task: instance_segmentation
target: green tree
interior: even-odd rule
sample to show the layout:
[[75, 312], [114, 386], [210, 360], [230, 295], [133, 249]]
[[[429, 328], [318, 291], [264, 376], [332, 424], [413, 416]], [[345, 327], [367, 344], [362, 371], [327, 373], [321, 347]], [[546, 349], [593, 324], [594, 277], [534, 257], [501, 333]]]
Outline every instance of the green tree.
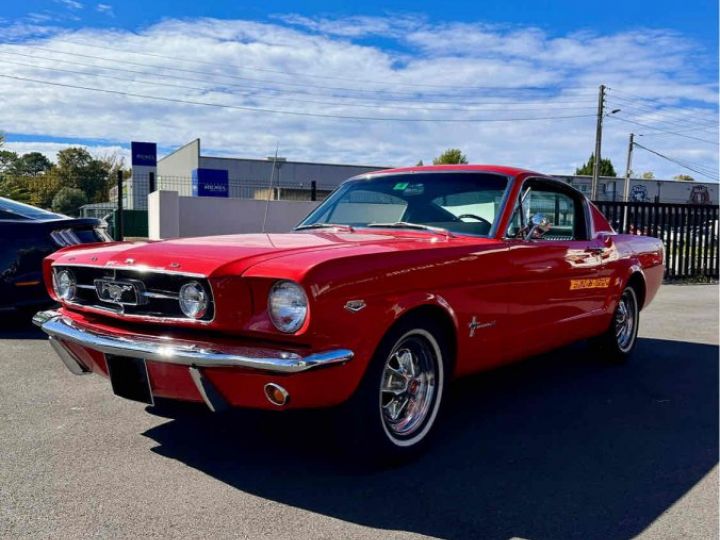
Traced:
[[5, 174], [13, 174], [12, 171], [14, 171], [16, 160], [17, 162], [18, 157], [17, 153], [11, 151], [5, 150], [0, 150], [0, 175]]
[[647, 172], [643, 172], [641, 176], [642, 178], [647, 180], [651, 180], [655, 179], [655, 176], [653, 172], [651, 171], [645, 171]]
[[23, 156], [15, 159], [12, 169], [12, 174], [20, 176], [37, 176], [45, 173], [51, 170], [54, 165], [45, 155], [39, 152], [32, 152], [21, 155]]
[[464, 155], [460, 149], [451, 148], [443, 152], [439, 157], [433, 159], [433, 165], [446, 164], [464, 164], [468, 163], [467, 157]]
[[419, 160], [416, 165], [416, 166], [421, 167], [419, 166], [424, 166], [423, 160]]
[[[611, 160], [606, 158], [600, 158], [599, 175], [609, 177], [616, 177], [617, 175]], [[578, 175], [592, 176], [594, 167], [595, 157], [593, 152], [586, 163], [584, 163], [581, 167], [577, 168], [575, 174]]]
[[674, 180], [684, 181], [691, 182], [695, 181], [694, 177], [685, 174], [681, 174], [673, 177]]
[[75, 216], [79, 214], [80, 207], [87, 203], [87, 197], [79, 188], [63, 187], [54, 196], [51, 207], [53, 211], [63, 214]]
[[70, 147], [58, 152], [58, 161], [56, 169], [56, 173], [62, 185], [76, 188], [82, 191], [90, 202], [100, 202], [107, 197], [108, 176], [110, 171], [110, 164], [100, 159], [96, 159], [83, 147]]

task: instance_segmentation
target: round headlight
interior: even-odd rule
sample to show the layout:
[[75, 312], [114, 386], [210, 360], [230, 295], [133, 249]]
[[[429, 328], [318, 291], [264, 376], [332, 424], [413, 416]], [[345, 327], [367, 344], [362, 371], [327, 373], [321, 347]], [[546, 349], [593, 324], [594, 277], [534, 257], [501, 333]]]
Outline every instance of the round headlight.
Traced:
[[65, 301], [69, 301], [73, 300], [76, 294], [77, 287], [76, 286], [76, 280], [72, 272], [67, 270], [63, 270], [53, 275], [53, 280], [54, 290], [59, 299]]
[[269, 294], [268, 303], [268, 312], [271, 319], [276, 328], [281, 331], [287, 333], [293, 333], [300, 329], [304, 323], [308, 312], [308, 299], [302, 287], [296, 283], [289, 281], [279, 281], [273, 285]]
[[190, 318], [199, 319], [203, 317], [207, 312], [209, 301], [208, 295], [204, 287], [196, 281], [192, 281], [184, 284], [180, 289], [179, 294], [179, 302], [180, 308], [184, 315]]

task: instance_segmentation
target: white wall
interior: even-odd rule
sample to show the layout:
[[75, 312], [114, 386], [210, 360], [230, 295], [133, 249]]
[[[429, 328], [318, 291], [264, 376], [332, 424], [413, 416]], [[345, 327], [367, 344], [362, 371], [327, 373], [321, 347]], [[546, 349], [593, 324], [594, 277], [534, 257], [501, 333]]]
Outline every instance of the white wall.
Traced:
[[263, 217], [267, 205], [267, 216], [265, 232], [286, 232], [290, 230], [318, 205], [318, 202], [300, 201], [270, 201], [268, 206], [267, 201], [247, 199], [200, 197], [179, 197], [176, 192], [158, 191], [149, 196], [149, 238], [154, 239], [242, 233], [262, 232]]
[[150, 239], [174, 238], [179, 237], [179, 201], [178, 193], [174, 191], [156, 191], [148, 195], [148, 235]]
[[[175, 177], [190, 177], [193, 169], [199, 168], [200, 150], [200, 139], [195, 139], [171, 153], [159, 159], [157, 166], [157, 174], [160, 178], [165, 177], [171, 179]], [[161, 188], [160, 183], [157, 187]]]

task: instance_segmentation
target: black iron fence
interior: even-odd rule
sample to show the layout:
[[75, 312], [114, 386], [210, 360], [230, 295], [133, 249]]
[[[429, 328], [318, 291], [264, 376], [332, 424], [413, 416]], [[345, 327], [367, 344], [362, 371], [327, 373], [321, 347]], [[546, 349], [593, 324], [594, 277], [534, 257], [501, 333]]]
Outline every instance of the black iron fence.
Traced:
[[684, 204], [599, 201], [595, 203], [608, 219], [617, 232], [651, 236], [659, 238], [663, 241], [665, 248], [666, 281], [694, 279], [718, 279], [720, 263], [720, 252], [718, 248], [718, 231], [719, 209], [714, 205], [696, 205]]

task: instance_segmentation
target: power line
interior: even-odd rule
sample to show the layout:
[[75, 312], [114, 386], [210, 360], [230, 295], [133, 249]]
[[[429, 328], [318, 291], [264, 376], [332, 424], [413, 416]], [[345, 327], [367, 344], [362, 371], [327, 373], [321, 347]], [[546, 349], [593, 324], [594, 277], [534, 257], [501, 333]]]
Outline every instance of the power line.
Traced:
[[712, 170], [702, 166], [695, 165], [691, 166], [675, 158], [670, 157], [654, 150], [648, 148], [644, 146], [639, 143], [635, 142], [634, 145], [660, 157], [676, 164], [682, 167], [702, 175], [713, 180], [718, 180], [717, 175], [713, 176], [698, 169], [704, 169], [705, 171]]
[[637, 117], [641, 119], [646, 119], [650, 122], [661, 125], [668, 124], [685, 128], [688, 126], [696, 126], [691, 129], [698, 131], [713, 130], [717, 131], [718, 126], [711, 126], [689, 120], [685, 121], [673, 119], [668, 119], [659, 112], [657, 111], [647, 111], [625, 104], [618, 104], [614, 104], [623, 111], [629, 111]]
[[[123, 77], [58, 68], [5, 60], [4, 64], [76, 75], [128, 82], [190, 90], [196, 90], [204, 92], [216, 92], [236, 96], [240, 95], [238, 93], [216, 88], [183, 85]], [[415, 107], [396, 105], [374, 105], [359, 103], [334, 102], [271, 97], [275, 101], [307, 103], [340, 107], [357, 107], [375, 109], [386, 109], [390, 106], [394, 109], [402, 109], [420, 111], [449, 111], [462, 112], [475, 111], [482, 112], [486, 111], [521, 112], [528, 112], [537, 111], [538, 109], [516, 108], [510, 109], [506, 107], [498, 108], [484, 108], [480, 109], [457, 107]], [[586, 110], [588, 107], [557, 107], [552, 110]], [[546, 107], [553, 104], [541, 104]]]
[[[255, 67], [256, 66], [219, 63], [148, 52], [117, 48], [83, 42], [79, 42], [54, 38], [54, 42], [64, 43], [118, 52], [172, 60], [177, 60], [197, 64], [227, 68], [232, 67], [241, 70], [264, 72], [296, 77], [301, 76], [331, 80], [349, 81], [354, 83], [387, 84], [387, 80], [383, 81], [315, 74], [310, 74], [306, 72], [296, 72]], [[520, 89], [525, 90], [555, 90], [558, 86], [524, 86], [520, 87], [445, 85], [422, 83], [406, 83], [393, 81], [393, 86], [440, 88], [450, 89], [483, 90], [491, 89], [498, 90]], [[569, 87], [573, 89], [591, 89], [591, 87]]]
[[627, 119], [619, 117], [615, 115], [608, 116], [608, 117], [618, 121], [629, 123], [640, 126], [650, 129], [667, 133], [710, 144], [717, 145], [717, 141], [713, 141], [696, 137], [689, 135], [684, 134], [676, 131], [672, 131], [654, 127], [650, 125]]
[[[147, 68], [162, 69], [207, 76], [222, 77], [238, 80], [267, 83], [276, 85], [338, 91], [351, 92], [378, 95], [399, 95], [412, 96], [425, 95], [425, 92], [412, 92], [381, 90], [328, 86], [305, 83], [274, 81], [240, 76], [231, 74], [219, 73], [213, 73], [205, 71], [182, 68], [178, 67], [151, 65], [130, 61], [123, 59], [124, 64]], [[86, 58], [108, 62], [118, 62], [115, 59], [75, 52], [68, 52], [44, 47], [24, 45], [24, 47], [37, 50], [76, 57]], [[522, 91], [526, 89], [520, 88], [507, 87], [502, 89], [508, 91]], [[498, 87], [477, 87], [481, 89], [501, 89]], [[447, 96], [453, 94], [435, 94], [441, 96]]]
[[694, 109], [680, 108], [680, 110], [670, 111], [665, 109], [644, 104], [635, 100], [629, 100], [625, 98], [617, 96], [612, 96], [611, 100], [620, 102], [617, 104], [621, 107], [630, 107], [639, 110], [667, 117], [675, 121], [690, 122], [700, 124], [705, 124], [711, 127], [715, 127], [719, 124], [716, 120], [697, 118], [691, 118], [690, 115], [698, 115], [704, 112], [712, 112], [717, 114], [717, 111], [709, 111], [706, 109]]
[[[658, 98], [652, 98], [635, 94], [622, 90], [615, 88], [610, 88], [611, 91], [616, 92], [644, 101], [653, 102], [663, 106], [667, 106], [667, 102], [663, 101]], [[671, 99], [681, 99], [677, 97]], [[693, 100], [696, 101], [704, 101], [702, 100]], [[691, 99], [685, 98], [681, 98], [686, 99], [690, 100]]]
[[[200, 80], [196, 78], [170, 74], [158, 73], [152, 73], [124, 68], [105, 66], [43, 56], [0, 50], [0, 54], [4, 54], [73, 65], [95, 69], [136, 74], [165, 79], [195, 82], [207, 82], [207, 78]], [[540, 105], [544, 107], [557, 104], [567, 104], [594, 103], [592, 100], [579, 101], [523, 102], [509, 102], [505, 101], [489, 102], [467, 102], [454, 100], [452, 101], [438, 101], [424, 102], [429, 105], [463, 105], [470, 106], [501, 105], [505, 106], [512, 105]], [[282, 94], [317, 95], [311, 93], [294, 90], [279, 89], [262, 86], [224, 82], [217, 82], [219, 86], [237, 88], [247, 91], [251, 89]], [[383, 106], [387, 106], [387, 102], [416, 103], [416, 100], [393, 98], [379, 98], [375, 101], [383, 104]], [[295, 102], [327, 104], [327, 102], [294, 99]], [[342, 99], [363, 99], [367, 102], [373, 98], [359, 98], [348, 96], [336, 96]], [[441, 111], [445, 108], [436, 108]], [[417, 107], [407, 107], [413, 109]]]
[[487, 123], [527, 121], [582, 118], [596, 115], [576, 115], [497, 119], [468, 118], [464, 119], [450, 118], [413, 118], [360, 116], [314, 113], [299, 111], [292, 111], [255, 107], [224, 104], [148, 95], [116, 90], [105, 89], [75, 85], [16, 76], [4, 74], [0, 74], [0, 77], [10, 79], [67, 88], [77, 89], [138, 98], [176, 103], [240, 110], [255, 112], [297, 116], [355, 120], [392, 122], [457, 123]]

